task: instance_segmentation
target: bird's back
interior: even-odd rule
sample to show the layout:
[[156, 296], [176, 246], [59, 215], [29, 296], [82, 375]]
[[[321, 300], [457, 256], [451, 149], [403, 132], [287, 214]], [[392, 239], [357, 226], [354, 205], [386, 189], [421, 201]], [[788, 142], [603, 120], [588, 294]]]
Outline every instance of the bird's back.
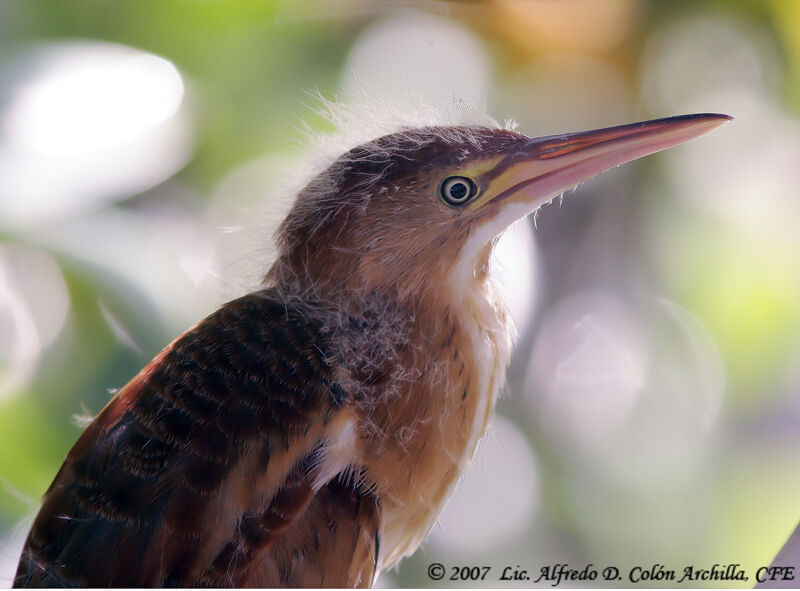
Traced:
[[348, 419], [347, 395], [337, 383], [323, 329], [310, 310], [267, 289], [230, 302], [170, 345], [136, 376], [100, 413], [72, 448], [48, 492], [26, 542], [14, 584], [22, 586], [301, 586], [305, 587], [370, 585], [376, 567], [379, 501], [338, 477], [318, 483], [319, 451], [329, 432]]

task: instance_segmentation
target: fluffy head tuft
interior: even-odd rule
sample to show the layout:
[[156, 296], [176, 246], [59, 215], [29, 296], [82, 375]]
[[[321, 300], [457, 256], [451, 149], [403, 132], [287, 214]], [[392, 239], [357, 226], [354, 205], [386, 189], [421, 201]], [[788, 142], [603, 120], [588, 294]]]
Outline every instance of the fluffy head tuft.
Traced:
[[502, 126], [486, 112], [485, 107], [469, 101], [458, 99], [438, 104], [423, 100], [417, 96], [406, 95], [403, 103], [390, 103], [376, 94], [363, 90], [359, 97], [346, 96], [334, 101], [327, 99], [318, 92], [311, 94], [316, 112], [334, 127], [334, 133], [315, 132], [306, 127], [308, 145], [315, 155], [314, 167], [318, 173], [330, 166], [338, 157], [354, 148], [368, 143], [380, 137], [418, 128], [443, 128], [454, 127], [477, 128], [502, 128], [514, 130], [517, 125], [510, 119]]

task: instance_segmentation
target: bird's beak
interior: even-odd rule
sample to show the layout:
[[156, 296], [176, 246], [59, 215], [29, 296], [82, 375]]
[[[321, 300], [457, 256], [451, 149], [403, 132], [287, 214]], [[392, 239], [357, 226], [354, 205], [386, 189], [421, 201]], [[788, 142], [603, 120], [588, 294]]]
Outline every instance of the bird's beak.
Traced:
[[[729, 121], [732, 117], [722, 114], [692, 114], [648, 121], [589, 131], [543, 137], [531, 139], [522, 149], [504, 157], [487, 174], [486, 185], [492, 189], [477, 198], [472, 206], [476, 209], [488, 204], [500, 206], [503, 210], [520, 209], [515, 217], [528, 213], [558, 195], [611, 168], [682, 143], [701, 135]], [[507, 208], [513, 201], [518, 207]]]

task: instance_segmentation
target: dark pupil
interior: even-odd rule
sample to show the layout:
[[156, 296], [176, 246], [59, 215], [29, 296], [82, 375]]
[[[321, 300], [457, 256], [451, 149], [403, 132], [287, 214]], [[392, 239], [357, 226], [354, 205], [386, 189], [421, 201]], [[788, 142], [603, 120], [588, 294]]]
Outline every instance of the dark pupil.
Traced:
[[463, 199], [466, 195], [468, 191], [466, 184], [460, 182], [452, 185], [449, 190], [450, 196], [455, 200], [459, 200]]

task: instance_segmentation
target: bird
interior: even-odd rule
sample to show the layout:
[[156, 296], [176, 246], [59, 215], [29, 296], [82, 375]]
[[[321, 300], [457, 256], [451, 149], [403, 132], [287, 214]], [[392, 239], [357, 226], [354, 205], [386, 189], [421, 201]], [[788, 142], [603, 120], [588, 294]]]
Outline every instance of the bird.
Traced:
[[531, 139], [510, 126], [487, 121], [407, 126], [365, 140], [335, 155], [305, 182], [276, 232], [277, 251], [258, 288], [225, 304], [169, 344], [110, 400], [73, 445], [46, 494], [25, 542], [14, 581], [14, 587], [84, 586], [95, 587], [371, 587], [380, 573], [414, 552], [426, 537], [472, 459], [503, 384], [514, 338], [513, 322], [492, 281], [491, 253], [503, 230], [561, 194], [611, 168], [695, 138], [731, 120], [727, 114], [701, 113]]

